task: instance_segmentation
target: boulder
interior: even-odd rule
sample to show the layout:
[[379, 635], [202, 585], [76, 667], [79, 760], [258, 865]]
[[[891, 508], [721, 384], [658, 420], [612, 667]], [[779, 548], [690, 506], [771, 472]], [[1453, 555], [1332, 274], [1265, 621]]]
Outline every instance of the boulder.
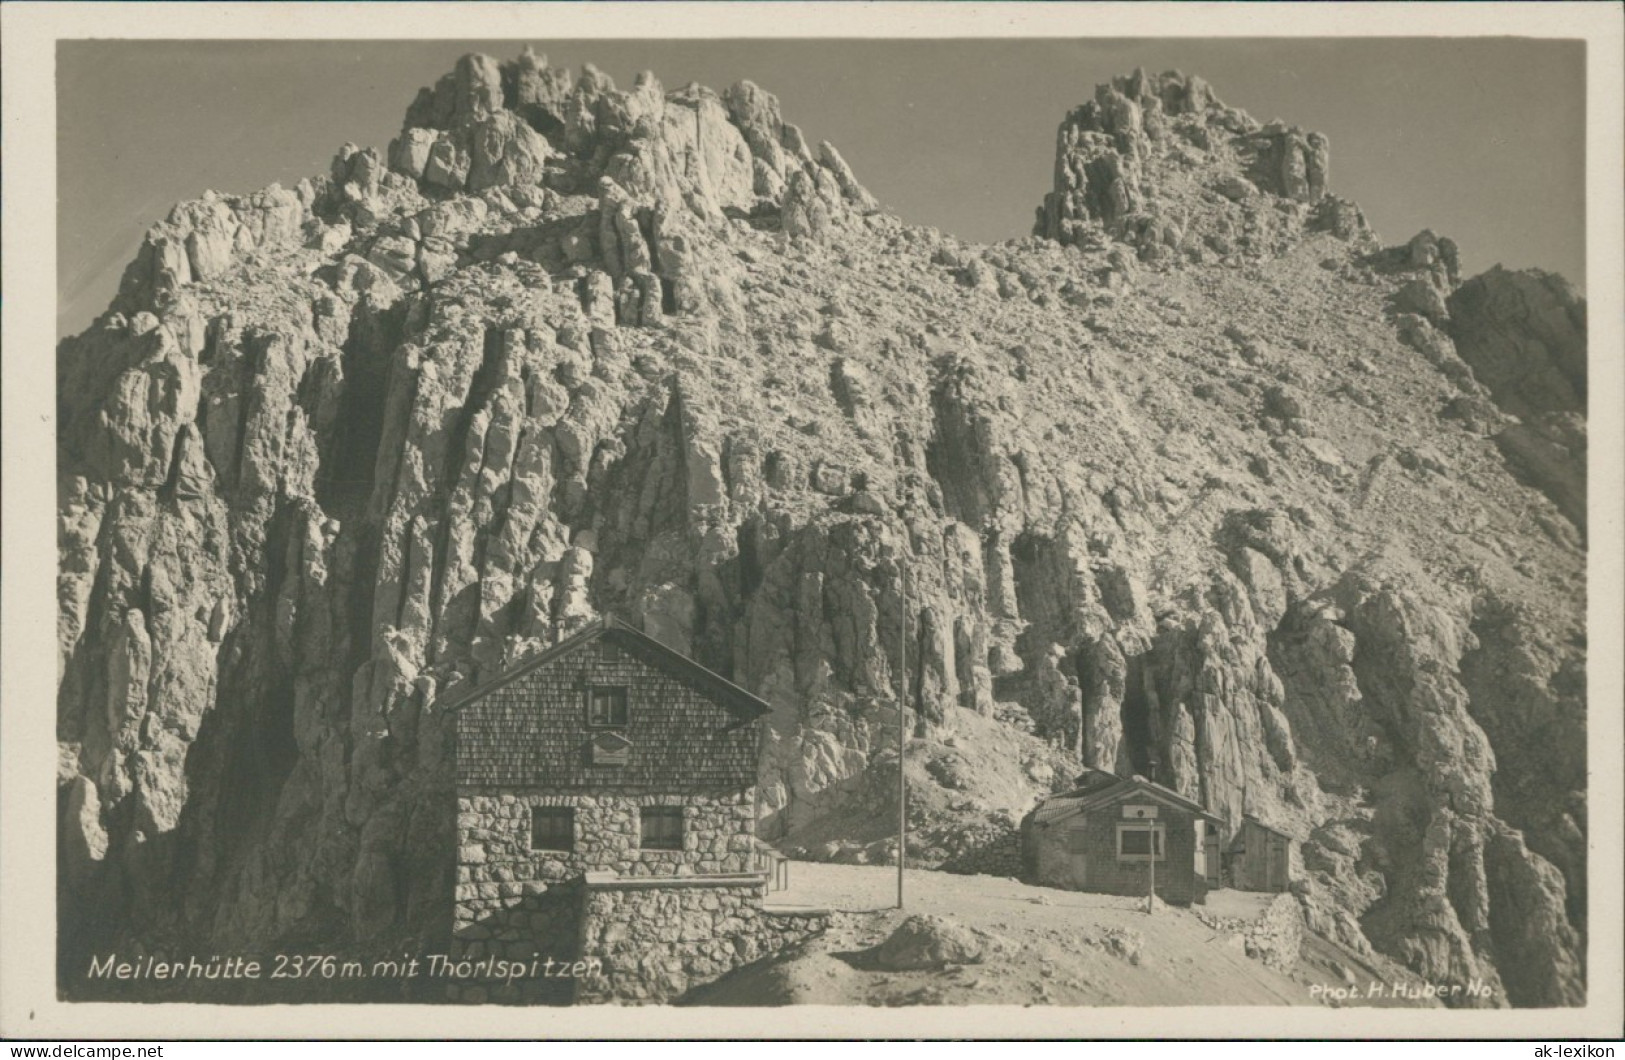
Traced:
[[905, 919], [875, 951], [875, 962], [884, 969], [897, 971], [906, 970], [937, 969], [949, 965], [981, 963], [984, 947], [983, 941], [969, 929], [946, 917], [931, 915], [913, 915]]

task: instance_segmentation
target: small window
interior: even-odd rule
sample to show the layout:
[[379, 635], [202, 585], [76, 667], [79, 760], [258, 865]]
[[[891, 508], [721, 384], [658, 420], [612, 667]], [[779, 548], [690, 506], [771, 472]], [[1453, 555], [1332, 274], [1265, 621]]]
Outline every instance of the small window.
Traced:
[[660, 850], [681, 850], [683, 846], [683, 815], [681, 807], [659, 806], [647, 806], [640, 809], [640, 845], [643, 849]]
[[628, 700], [626, 686], [595, 686], [588, 689], [587, 695], [588, 725], [596, 727], [625, 727], [628, 723]]
[[533, 807], [531, 811], [531, 850], [573, 851], [574, 835], [574, 809], [569, 807]]
[[1138, 824], [1122, 824], [1117, 827], [1118, 860], [1139, 861], [1151, 860], [1153, 845], [1155, 849], [1155, 860], [1165, 860], [1164, 839], [1164, 827], [1160, 823], [1153, 826]]

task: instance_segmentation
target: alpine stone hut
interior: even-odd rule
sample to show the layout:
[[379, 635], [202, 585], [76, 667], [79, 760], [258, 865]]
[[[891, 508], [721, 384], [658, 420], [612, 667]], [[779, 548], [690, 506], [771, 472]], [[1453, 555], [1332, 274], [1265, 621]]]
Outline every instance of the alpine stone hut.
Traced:
[[[448, 707], [457, 714], [457, 853], [453, 932], [461, 956], [534, 964], [552, 957], [584, 972], [562, 1000], [662, 1000], [823, 927], [818, 916], [769, 915], [762, 907], [769, 883], [756, 837], [756, 768], [768, 704], [721, 676], [631, 626], [607, 617], [460, 696]], [[548, 991], [521, 991], [519, 1000], [552, 1000]]]

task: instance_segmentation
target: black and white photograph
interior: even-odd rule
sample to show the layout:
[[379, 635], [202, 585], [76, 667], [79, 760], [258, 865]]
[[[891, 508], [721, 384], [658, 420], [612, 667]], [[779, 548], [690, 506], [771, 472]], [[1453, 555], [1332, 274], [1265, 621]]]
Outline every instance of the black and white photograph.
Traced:
[[[251, 7], [155, 4], [63, 26], [29, 55], [46, 162], [6, 154], [6, 219], [54, 237], [54, 269], [8, 237], [6, 337], [5, 723], [5, 749], [8, 915], [50, 946], [26, 962], [9, 932], [6, 975], [81, 1038], [166, 1010], [262, 1032], [352, 1011], [362, 1034], [394, 1037], [419, 1016], [464, 1033], [774, 1036], [823, 1011], [820, 1037], [857, 1034], [828, 1008], [895, 1020], [875, 1035], [1043, 1036], [1289, 1036], [1292, 1019], [1328, 1035], [1620, 1032], [1620, 306], [1617, 142], [1620, 109], [1616, 5], [1559, 5], [1550, 30], [1519, 4], [1522, 30], [1315, 29], [1366, 5], [1336, 3], [1279, 36], [1272, 5], [1147, 5], [1142, 32], [1102, 32], [1104, 5], [841, 5], [706, 5], [715, 33], [686, 28], [668, 5], [411, 5], [422, 30], [397, 33], [353, 3], [275, 26]], [[3, 1033], [31, 1034], [14, 1000]]]

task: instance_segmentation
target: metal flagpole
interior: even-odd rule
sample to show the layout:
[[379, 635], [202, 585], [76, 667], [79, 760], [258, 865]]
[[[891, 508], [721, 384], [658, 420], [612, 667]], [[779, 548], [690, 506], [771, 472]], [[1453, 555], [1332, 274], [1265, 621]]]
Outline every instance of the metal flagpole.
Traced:
[[[1156, 822], [1153, 817], [1148, 826], [1148, 892], [1147, 915], [1154, 915], [1155, 889], [1156, 837]], [[1154, 747], [1148, 757], [1151, 783], [1156, 783], [1157, 773], [1160, 759]]]
[[1149, 872], [1148, 881], [1148, 897], [1147, 912], [1148, 916], [1154, 914], [1154, 903], [1156, 848], [1156, 826], [1154, 820], [1148, 827]]
[[907, 626], [908, 598], [906, 590], [906, 566], [902, 565], [901, 550], [899, 556], [900, 563], [899, 590], [901, 599], [897, 746], [898, 754], [898, 830], [897, 873], [897, 908], [904, 909], [904, 873], [906, 853], [907, 823], [906, 814], [907, 785], [904, 758], [906, 739], [907, 660]]

